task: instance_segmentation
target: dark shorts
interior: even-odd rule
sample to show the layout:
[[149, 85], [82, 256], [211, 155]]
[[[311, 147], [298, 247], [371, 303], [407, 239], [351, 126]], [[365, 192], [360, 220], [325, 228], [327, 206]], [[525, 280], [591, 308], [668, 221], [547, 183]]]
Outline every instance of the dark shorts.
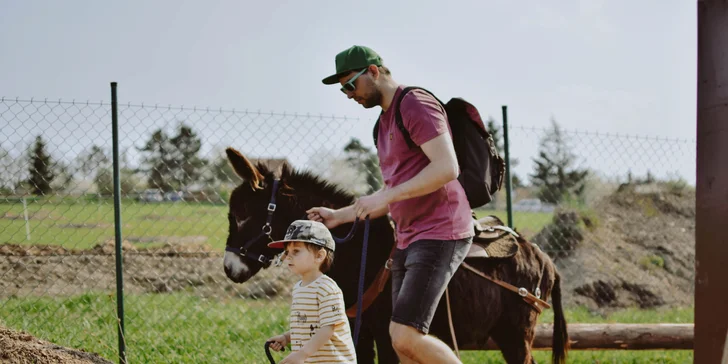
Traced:
[[438, 304], [452, 276], [466, 256], [472, 242], [472, 238], [457, 240], [422, 240], [411, 243], [405, 250], [397, 249], [393, 257], [392, 269], [393, 309], [392, 321], [401, 324], [411, 326], [427, 334]]

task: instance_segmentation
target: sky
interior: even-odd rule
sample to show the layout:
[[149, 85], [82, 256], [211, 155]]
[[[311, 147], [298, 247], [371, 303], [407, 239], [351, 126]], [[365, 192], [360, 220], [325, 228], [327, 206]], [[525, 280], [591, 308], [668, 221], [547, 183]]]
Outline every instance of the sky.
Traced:
[[[491, 116], [501, 123], [501, 106], [507, 105], [510, 125], [523, 128], [547, 128], [553, 118], [566, 130], [688, 140], [674, 168], [690, 181], [694, 181], [694, 143], [696, 127], [696, 1], [678, 0], [604, 1], [600, 0], [526, 1], [371, 1], [363, 2], [325, 1], [125, 1], [121, 2], [0, 0], [0, 98], [109, 101], [109, 82], [118, 82], [120, 103], [234, 110], [263, 113], [334, 116], [346, 120], [336, 138], [359, 137], [365, 145], [371, 146], [371, 129], [380, 109], [366, 109], [342, 95], [337, 86], [324, 86], [320, 80], [334, 71], [334, 54], [354, 44], [368, 45], [380, 54], [397, 82], [429, 88], [443, 100], [460, 96], [476, 105], [484, 117]], [[289, 126], [316, 129], [319, 118], [277, 117], [237, 117], [222, 133], [202, 117], [195, 126], [205, 138], [244, 149], [245, 123], [280, 123], [267, 132], [285, 133]], [[537, 149], [537, 137], [520, 138], [515, 130], [512, 155], [521, 156], [522, 174], [532, 165], [523, 161]], [[284, 143], [273, 136], [267, 151], [251, 149], [251, 153], [278, 155], [299, 161], [310, 147], [286, 150]], [[25, 135], [6, 131], [17, 127], [6, 114], [0, 118], [0, 144]], [[129, 145], [138, 145], [141, 136], [130, 132], [120, 136]], [[649, 168], [651, 157], [645, 157], [638, 168]], [[665, 143], [649, 153], [662, 153]], [[662, 160], [668, 170], [672, 161]], [[86, 122], [106, 122], [101, 118]]]

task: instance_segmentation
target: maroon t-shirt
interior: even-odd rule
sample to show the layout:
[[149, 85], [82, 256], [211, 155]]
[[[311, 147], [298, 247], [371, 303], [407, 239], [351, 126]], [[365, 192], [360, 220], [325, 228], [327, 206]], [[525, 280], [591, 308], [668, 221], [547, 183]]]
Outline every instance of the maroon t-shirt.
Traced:
[[[452, 240], [465, 238], [474, 235], [472, 223], [471, 210], [464, 190], [458, 181], [454, 179], [432, 193], [389, 204], [389, 210], [397, 226], [398, 249], [403, 249], [413, 242], [422, 239]], [[396, 125], [394, 108], [390, 107], [381, 117], [378, 138], [378, 155], [384, 182], [388, 188], [392, 188], [414, 177], [431, 162], [419, 146], [410, 150], [401, 132]], [[424, 91], [415, 89], [409, 92], [401, 101], [400, 109], [404, 125], [409, 132], [412, 139], [418, 146], [446, 132], [452, 136], [444, 109], [435, 98]], [[396, 100], [404, 87], [400, 85], [392, 100]]]

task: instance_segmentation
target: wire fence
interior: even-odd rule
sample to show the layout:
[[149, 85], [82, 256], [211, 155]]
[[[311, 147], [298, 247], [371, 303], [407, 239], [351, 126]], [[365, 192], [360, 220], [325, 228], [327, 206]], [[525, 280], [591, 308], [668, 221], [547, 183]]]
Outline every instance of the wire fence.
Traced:
[[[359, 195], [378, 189], [381, 181], [369, 162], [375, 154], [370, 134], [354, 135], [357, 126], [371, 121], [343, 117], [133, 104], [119, 104], [120, 181], [126, 342], [128, 362], [227, 362], [244, 358], [260, 358], [263, 340], [286, 329], [289, 292], [295, 279], [285, 270], [275, 266], [262, 271], [246, 284], [234, 284], [224, 275], [222, 259], [227, 231], [227, 197], [240, 180], [227, 163], [224, 150], [228, 145], [275, 169], [284, 163], [313, 172]], [[550, 254], [562, 275], [567, 307], [607, 312], [629, 308], [655, 309], [693, 307], [695, 209], [694, 198], [695, 141], [569, 131], [554, 125], [546, 128], [508, 127], [514, 184], [512, 206], [515, 228]], [[93, 102], [4, 99], [0, 99], [0, 324], [27, 331], [62, 345], [81, 347], [110, 359], [117, 358], [117, 334], [112, 156], [111, 103]], [[476, 210], [478, 216], [493, 214], [506, 221], [505, 191], [500, 191], [491, 204]]]

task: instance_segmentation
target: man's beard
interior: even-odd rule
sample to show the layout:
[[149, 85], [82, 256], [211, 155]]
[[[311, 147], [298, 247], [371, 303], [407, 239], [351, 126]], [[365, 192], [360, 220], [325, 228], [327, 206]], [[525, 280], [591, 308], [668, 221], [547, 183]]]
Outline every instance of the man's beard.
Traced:
[[381, 105], [382, 95], [380, 91], [376, 89], [371, 92], [373, 93], [368, 95], [362, 99], [362, 105], [363, 107], [368, 109], [376, 106]]

